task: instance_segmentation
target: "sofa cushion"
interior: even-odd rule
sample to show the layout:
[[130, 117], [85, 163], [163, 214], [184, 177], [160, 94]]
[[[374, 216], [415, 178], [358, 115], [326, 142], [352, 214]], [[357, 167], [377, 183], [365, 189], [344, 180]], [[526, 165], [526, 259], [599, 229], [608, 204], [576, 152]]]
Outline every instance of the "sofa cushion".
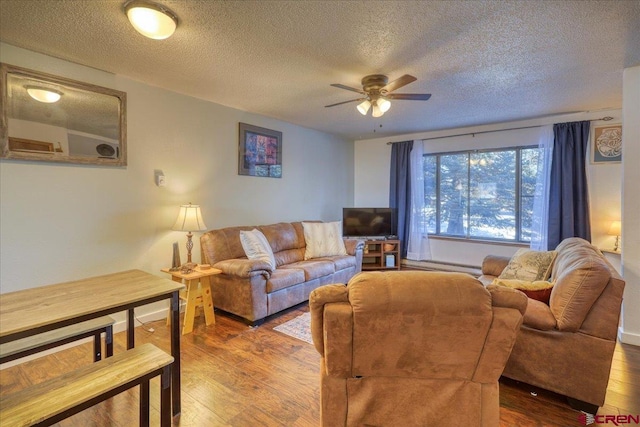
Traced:
[[342, 231], [341, 220], [334, 222], [320, 223], [302, 222], [306, 245], [304, 260], [315, 258], [328, 256], [347, 255], [346, 250], [342, 236]]
[[503, 279], [497, 278], [492, 281], [493, 285], [503, 286], [521, 291], [529, 298], [548, 304], [554, 283], [542, 280], [534, 281], [528, 281], [513, 279]]
[[263, 233], [257, 229], [254, 229], [250, 231], [240, 230], [240, 240], [243, 248], [248, 259], [253, 260], [259, 260], [268, 264], [271, 270], [276, 270], [276, 263], [272, 249], [269, 243]]
[[299, 234], [293, 224], [289, 223], [276, 223], [278, 224], [265, 225], [257, 227], [264, 235], [269, 242], [272, 248], [274, 253], [289, 250], [304, 248], [305, 245], [304, 236]]
[[299, 249], [289, 249], [274, 253], [275, 258], [277, 266], [280, 267], [284, 265], [302, 261], [304, 260], [304, 255], [305, 249], [301, 248]]
[[308, 261], [303, 261], [282, 266], [282, 269], [296, 269], [303, 270], [305, 275], [305, 281], [307, 281], [333, 274], [335, 272], [335, 268], [333, 262], [326, 260], [312, 260]]
[[554, 260], [557, 255], [557, 251], [536, 251], [520, 248], [513, 256], [506, 267], [499, 276], [500, 279], [516, 279], [530, 281], [545, 280], [550, 277]]
[[539, 330], [553, 330], [557, 324], [556, 320], [548, 305], [540, 301], [529, 299], [523, 320], [523, 325]]
[[291, 269], [285, 269], [281, 268], [274, 271], [272, 273], [266, 284], [266, 291], [269, 293], [302, 283], [305, 281], [305, 273], [303, 270], [290, 268]]
[[356, 259], [352, 256], [347, 255], [345, 256], [340, 256], [324, 257], [317, 260], [325, 260], [333, 263], [334, 265], [335, 271], [338, 271], [346, 269], [356, 267]]
[[202, 255], [202, 262], [213, 265], [218, 262], [229, 259], [242, 258], [246, 255], [240, 241], [239, 234], [240, 230], [250, 230], [256, 227], [247, 226], [245, 227], [231, 227], [208, 231], [201, 236], [200, 240]]
[[591, 245], [585, 244], [560, 252], [554, 270], [555, 285], [550, 298], [550, 308], [557, 321], [559, 331], [574, 332], [578, 330], [595, 302], [609, 282], [611, 273], [602, 256]]

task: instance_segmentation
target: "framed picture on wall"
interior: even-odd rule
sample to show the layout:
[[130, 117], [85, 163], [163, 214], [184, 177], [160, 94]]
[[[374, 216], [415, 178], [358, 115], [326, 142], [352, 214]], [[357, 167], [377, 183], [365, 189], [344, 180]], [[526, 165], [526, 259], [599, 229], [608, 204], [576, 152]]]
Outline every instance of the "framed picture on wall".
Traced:
[[239, 163], [238, 174], [245, 175], [263, 177], [282, 178], [282, 132], [268, 129], [243, 123], [239, 123]]
[[593, 130], [591, 143], [592, 161], [593, 164], [603, 163], [621, 162], [622, 156], [622, 124], [611, 124], [613, 125], [595, 126]]

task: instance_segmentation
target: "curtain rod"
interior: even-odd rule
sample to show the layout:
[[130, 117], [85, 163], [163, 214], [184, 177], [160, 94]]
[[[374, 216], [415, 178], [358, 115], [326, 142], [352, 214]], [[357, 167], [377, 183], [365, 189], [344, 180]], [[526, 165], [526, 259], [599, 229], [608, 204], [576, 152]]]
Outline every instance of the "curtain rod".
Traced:
[[[494, 130], [482, 131], [451, 135], [437, 137], [425, 138], [419, 140], [425, 141], [437, 139], [441, 139], [453, 137], [464, 136], [472, 135], [473, 136], [480, 134], [497, 132], [523, 129], [538, 128], [545, 125], [535, 125], [537, 126], [532, 126], [518, 127], [506, 129]], [[610, 116], [606, 116], [601, 118], [588, 120], [591, 121], [609, 121], [614, 119]], [[401, 142], [403, 141], [397, 141], [395, 142], [387, 142], [387, 145], [390, 145]]]

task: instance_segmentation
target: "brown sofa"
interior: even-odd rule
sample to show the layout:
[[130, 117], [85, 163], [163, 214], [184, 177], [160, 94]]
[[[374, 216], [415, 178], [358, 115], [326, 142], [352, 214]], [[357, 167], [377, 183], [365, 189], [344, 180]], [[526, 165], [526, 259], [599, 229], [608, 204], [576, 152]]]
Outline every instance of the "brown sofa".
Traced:
[[467, 274], [408, 271], [397, 272], [363, 272], [352, 278], [348, 285], [327, 285], [314, 290], [310, 295], [311, 329], [315, 347], [321, 355], [321, 420], [324, 427], [357, 426], [497, 426], [499, 422], [499, 379], [516, 338], [528, 300], [521, 292], [501, 287], [484, 288], [480, 282]]
[[[570, 238], [563, 241], [556, 249], [557, 253], [550, 280], [555, 282], [548, 305], [540, 301], [529, 299], [521, 330], [504, 372], [504, 376], [565, 395], [574, 408], [594, 413], [604, 402], [616, 340], [623, 293], [625, 283], [599, 250], [581, 238]], [[509, 258], [489, 256], [483, 261], [481, 281], [486, 284], [491, 283], [499, 275], [509, 262]]]
[[[302, 222], [294, 222], [257, 226], [232, 227], [208, 231], [201, 236], [201, 248], [202, 262], [222, 270], [222, 274], [215, 275], [210, 278], [212, 294], [215, 307], [246, 319], [250, 324], [255, 324], [266, 317], [307, 300], [311, 291], [321, 285], [332, 283], [347, 283], [350, 278], [361, 270], [364, 241], [354, 239], [345, 239], [345, 245], [348, 255], [326, 257], [304, 260], [306, 246]], [[250, 231], [255, 228], [259, 229], [268, 241], [274, 254], [277, 266], [274, 270], [262, 261], [247, 259], [240, 240], [240, 230]]]

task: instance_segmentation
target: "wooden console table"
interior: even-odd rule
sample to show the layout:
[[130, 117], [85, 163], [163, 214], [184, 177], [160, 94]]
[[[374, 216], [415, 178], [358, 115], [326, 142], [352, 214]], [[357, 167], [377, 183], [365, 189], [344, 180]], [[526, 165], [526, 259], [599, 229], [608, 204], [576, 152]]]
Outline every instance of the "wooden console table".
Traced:
[[134, 347], [134, 308], [165, 299], [171, 299], [172, 326], [171, 331], [171, 353], [174, 358], [171, 370], [172, 414], [177, 415], [181, 411], [180, 388], [180, 342], [179, 319], [179, 291], [184, 288], [182, 284], [138, 270], [131, 270], [122, 272], [2, 294], [0, 296], [0, 343], [5, 343], [117, 312], [127, 311], [127, 345], [129, 349]]

